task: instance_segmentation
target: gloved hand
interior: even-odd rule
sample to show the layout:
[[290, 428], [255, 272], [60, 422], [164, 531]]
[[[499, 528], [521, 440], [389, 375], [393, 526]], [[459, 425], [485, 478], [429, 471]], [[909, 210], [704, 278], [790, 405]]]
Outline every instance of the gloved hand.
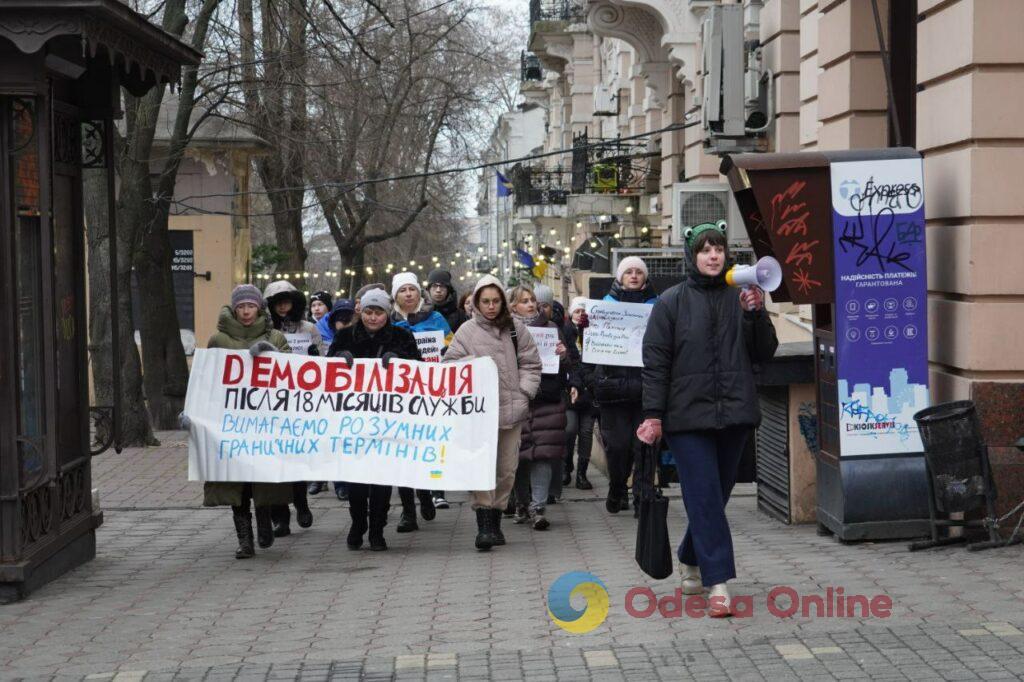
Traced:
[[257, 357], [262, 354], [277, 351], [278, 349], [272, 344], [266, 341], [259, 341], [250, 346], [249, 351], [253, 357]]
[[345, 362], [349, 369], [354, 365], [354, 357], [350, 351], [344, 350], [346, 351], [341, 351], [335, 354], [333, 357], [341, 359]]
[[396, 354], [392, 352], [386, 352], [381, 356], [382, 363], [385, 368], [389, 367], [391, 361], [399, 358]]
[[182, 430], [190, 430], [192, 425], [190, 418], [182, 411], [178, 416], [179, 424]]
[[320, 356], [319, 348], [318, 344], [311, 344], [306, 351], [309, 356]]
[[662, 437], [662, 423], [660, 419], [649, 418], [644, 420], [638, 428], [636, 434], [638, 439], [647, 444], [652, 445]]

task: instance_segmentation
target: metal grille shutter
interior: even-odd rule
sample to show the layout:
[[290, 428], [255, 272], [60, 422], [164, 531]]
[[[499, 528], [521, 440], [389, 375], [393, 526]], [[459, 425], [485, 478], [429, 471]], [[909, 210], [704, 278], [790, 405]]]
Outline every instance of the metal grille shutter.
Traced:
[[788, 431], [788, 387], [762, 387], [759, 391], [759, 398], [762, 415], [762, 421], [756, 432], [757, 456], [757, 482], [758, 506], [763, 512], [788, 524], [791, 522], [790, 509]]

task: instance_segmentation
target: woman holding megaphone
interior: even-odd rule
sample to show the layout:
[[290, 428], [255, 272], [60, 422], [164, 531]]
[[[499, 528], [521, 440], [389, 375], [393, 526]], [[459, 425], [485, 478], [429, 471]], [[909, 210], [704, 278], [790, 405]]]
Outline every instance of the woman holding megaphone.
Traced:
[[643, 342], [643, 400], [644, 418], [636, 434], [643, 442], [652, 443], [663, 437], [672, 453], [678, 470], [689, 526], [677, 553], [684, 594], [699, 594], [710, 588], [710, 615], [721, 617], [732, 614], [726, 582], [736, 577], [733, 547], [725, 507], [735, 482], [740, 459], [752, 429], [761, 419], [752, 365], [772, 359], [778, 345], [774, 327], [764, 308], [764, 293], [757, 287], [732, 288], [725, 281], [729, 256], [724, 223], [699, 225], [686, 231], [687, 253], [691, 267], [687, 279], [666, 291], [654, 306]]

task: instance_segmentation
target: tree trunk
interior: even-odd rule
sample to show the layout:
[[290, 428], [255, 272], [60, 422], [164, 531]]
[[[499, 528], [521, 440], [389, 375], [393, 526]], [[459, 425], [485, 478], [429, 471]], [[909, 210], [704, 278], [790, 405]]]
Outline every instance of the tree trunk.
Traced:
[[135, 261], [140, 305], [139, 327], [142, 340], [142, 356], [144, 385], [154, 429], [169, 430], [179, 428], [178, 414], [183, 411], [189, 371], [181, 340], [172, 273], [172, 256], [166, 214], [157, 210], [152, 228], [143, 238]]
[[[106, 170], [86, 170], [83, 174], [83, 201], [86, 220], [89, 290], [89, 346], [95, 403], [100, 406], [112, 406], [115, 401], [113, 382], [110, 271], [109, 248], [109, 229]], [[122, 446], [159, 445], [153, 435], [145, 405], [141, 373], [141, 365], [135, 340], [131, 314], [130, 291], [131, 258], [124, 231], [118, 229], [118, 308], [120, 319], [118, 334], [121, 353], [121, 368], [122, 380], [120, 406]], [[108, 434], [97, 433], [98, 440], [103, 440]]]

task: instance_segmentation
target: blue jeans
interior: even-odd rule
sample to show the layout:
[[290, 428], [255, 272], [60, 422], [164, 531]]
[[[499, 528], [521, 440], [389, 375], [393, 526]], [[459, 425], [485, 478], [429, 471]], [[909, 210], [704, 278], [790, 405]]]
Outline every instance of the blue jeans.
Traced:
[[736, 578], [733, 544], [725, 509], [736, 480], [738, 465], [751, 431], [751, 427], [731, 427], [727, 429], [672, 433], [665, 434], [665, 438], [673, 455], [679, 476], [688, 522], [686, 534], [678, 550], [678, 558], [682, 563], [700, 568], [703, 585], [710, 586]]

